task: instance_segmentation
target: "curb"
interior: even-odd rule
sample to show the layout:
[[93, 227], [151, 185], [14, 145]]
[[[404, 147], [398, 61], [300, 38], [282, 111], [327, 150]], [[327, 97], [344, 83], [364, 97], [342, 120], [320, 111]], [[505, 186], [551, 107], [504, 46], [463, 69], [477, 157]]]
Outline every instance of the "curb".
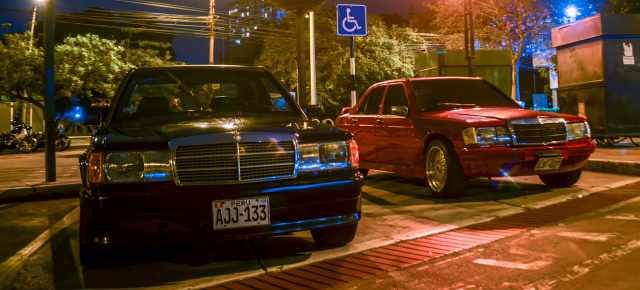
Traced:
[[69, 198], [78, 197], [80, 191], [82, 186], [80, 183], [74, 183], [72, 184], [68, 184], [46, 185], [48, 184], [37, 185], [30, 187], [15, 188], [4, 190], [0, 190], [0, 204], [8, 203], [12, 202], [31, 201], [62, 198]]
[[628, 175], [640, 175], [640, 163], [635, 162], [623, 161], [616, 161], [596, 159], [589, 159], [585, 165], [583, 166], [583, 170], [600, 172], [613, 173]]

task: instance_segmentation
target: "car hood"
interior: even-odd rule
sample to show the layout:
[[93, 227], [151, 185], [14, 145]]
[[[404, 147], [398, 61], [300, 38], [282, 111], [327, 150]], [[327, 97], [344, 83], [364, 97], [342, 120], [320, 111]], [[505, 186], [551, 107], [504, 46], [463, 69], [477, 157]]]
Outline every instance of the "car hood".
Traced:
[[225, 134], [231, 134], [235, 131], [230, 127], [235, 122], [243, 125], [237, 132], [241, 134], [247, 133], [276, 134], [294, 134], [299, 142], [340, 141], [344, 141], [353, 138], [351, 134], [339, 128], [303, 119], [277, 118], [243, 117], [235, 121], [231, 118], [211, 118], [152, 125], [144, 122], [124, 123], [110, 126], [97, 132], [95, 146], [99, 148], [108, 148], [114, 150], [166, 149], [170, 140], [178, 138], [206, 135]]
[[452, 118], [462, 120], [468, 123], [483, 122], [494, 120], [506, 121], [511, 119], [544, 117], [555, 118], [564, 118], [568, 121], [571, 121], [575, 119], [580, 119], [579, 117], [563, 114], [543, 112], [518, 108], [498, 107], [486, 107], [484, 108], [478, 108], [460, 109], [447, 111], [437, 114], [443, 117]]

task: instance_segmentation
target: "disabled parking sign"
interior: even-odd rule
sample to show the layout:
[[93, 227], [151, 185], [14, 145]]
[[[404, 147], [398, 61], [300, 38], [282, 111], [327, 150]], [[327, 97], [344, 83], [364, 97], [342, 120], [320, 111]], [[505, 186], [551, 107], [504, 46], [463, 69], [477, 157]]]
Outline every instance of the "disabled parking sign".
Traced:
[[338, 4], [337, 7], [337, 36], [368, 36], [367, 25], [367, 20], [366, 5], [361, 5]]

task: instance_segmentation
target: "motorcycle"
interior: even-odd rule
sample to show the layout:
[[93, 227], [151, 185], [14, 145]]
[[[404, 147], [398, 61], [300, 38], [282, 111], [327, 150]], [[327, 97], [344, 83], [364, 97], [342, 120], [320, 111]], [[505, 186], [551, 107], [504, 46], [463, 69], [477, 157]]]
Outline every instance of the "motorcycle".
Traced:
[[[56, 129], [55, 134], [55, 138], [54, 145], [56, 151], [63, 151], [69, 148], [71, 143], [70, 138], [66, 134], [62, 133], [62, 129]], [[36, 140], [35, 146], [25, 145], [25, 148], [31, 149], [27, 153], [33, 152], [39, 148], [45, 148], [45, 135], [42, 131], [37, 133], [34, 133], [29, 135], [31, 138]], [[32, 142], [30, 141], [22, 141], [25, 142]]]
[[8, 133], [2, 133], [0, 136], [0, 153], [5, 149], [15, 149], [19, 153], [26, 153], [33, 152], [37, 146], [37, 139], [27, 133], [32, 129], [30, 126], [26, 126], [22, 123], [14, 120], [11, 120], [11, 125], [15, 127]]

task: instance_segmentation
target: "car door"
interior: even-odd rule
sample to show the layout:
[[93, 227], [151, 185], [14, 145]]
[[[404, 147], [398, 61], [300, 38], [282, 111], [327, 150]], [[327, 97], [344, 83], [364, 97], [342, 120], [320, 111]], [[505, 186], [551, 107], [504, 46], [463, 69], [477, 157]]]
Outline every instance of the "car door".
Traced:
[[375, 130], [376, 120], [379, 116], [381, 102], [387, 86], [379, 86], [371, 89], [368, 94], [364, 94], [362, 103], [352, 111], [341, 126], [355, 135], [358, 146], [360, 159], [360, 164], [362, 168], [368, 168], [367, 163], [377, 163], [377, 150], [375, 136]]
[[389, 165], [412, 166], [420, 166], [420, 158], [423, 148], [421, 139], [419, 133], [413, 126], [413, 120], [410, 114], [402, 115], [393, 114], [392, 107], [404, 107], [409, 109], [409, 103], [407, 97], [410, 92], [403, 82], [390, 84], [387, 89], [383, 101], [381, 113], [375, 120], [376, 134], [375, 138], [378, 151], [377, 160], [381, 163]]

